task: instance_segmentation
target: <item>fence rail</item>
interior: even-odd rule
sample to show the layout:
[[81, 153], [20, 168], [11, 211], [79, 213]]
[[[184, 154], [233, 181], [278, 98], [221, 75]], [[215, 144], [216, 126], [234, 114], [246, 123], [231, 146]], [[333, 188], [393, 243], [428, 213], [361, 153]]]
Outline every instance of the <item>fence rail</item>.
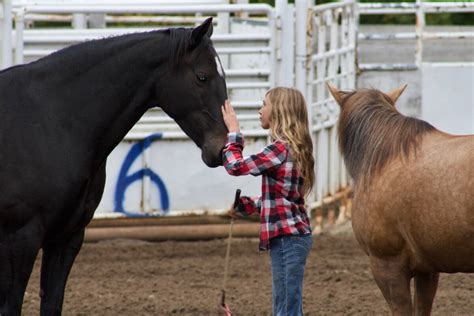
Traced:
[[360, 70], [418, 70], [423, 61], [423, 41], [429, 39], [462, 38], [470, 38], [474, 37], [474, 32], [438, 32], [434, 33], [425, 31], [426, 24], [425, 19], [425, 14], [448, 13], [470, 13], [474, 12], [474, 2], [447, 2], [439, 3], [425, 2], [421, 0], [411, 3], [406, 2], [398, 3], [359, 3], [359, 15], [390, 14], [416, 14], [416, 28], [415, 32], [380, 34], [375, 33], [369, 34], [359, 33], [357, 39], [367, 41], [392, 40], [401, 40], [412, 39], [416, 40], [415, 63], [397, 63], [359, 64]]

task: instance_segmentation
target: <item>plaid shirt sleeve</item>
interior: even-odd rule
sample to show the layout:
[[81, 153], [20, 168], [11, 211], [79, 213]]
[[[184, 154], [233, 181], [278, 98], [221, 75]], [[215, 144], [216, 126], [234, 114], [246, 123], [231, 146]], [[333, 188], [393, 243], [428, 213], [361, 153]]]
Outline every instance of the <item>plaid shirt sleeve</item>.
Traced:
[[250, 174], [256, 176], [260, 175], [275, 169], [285, 161], [288, 153], [285, 144], [281, 143], [273, 143], [265, 147], [258, 153], [244, 158], [242, 155], [242, 151], [244, 146], [244, 139], [242, 133], [238, 132], [239, 133], [228, 133], [226, 146], [223, 151], [223, 163], [226, 170], [230, 175], [238, 176]]
[[250, 215], [256, 212], [260, 214], [261, 206], [261, 196], [254, 197], [242, 196], [239, 201], [239, 205], [236, 211], [238, 211], [238, 212], [246, 215]]

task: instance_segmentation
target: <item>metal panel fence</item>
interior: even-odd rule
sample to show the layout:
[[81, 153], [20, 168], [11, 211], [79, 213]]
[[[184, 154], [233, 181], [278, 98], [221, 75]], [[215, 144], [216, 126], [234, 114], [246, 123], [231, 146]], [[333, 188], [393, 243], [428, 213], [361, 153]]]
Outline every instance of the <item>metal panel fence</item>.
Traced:
[[[163, 5], [159, 6], [145, 5], [126, 5], [124, 1], [111, 5], [99, 3], [87, 5], [72, 1], [65, 3], [28, 3], [14, 9], [15, 30], [13, 37], [14, 63], [18, 64], [45, 56], [59, 49], [82, 41], [96, 39], [133, 32], [148, 31], [154, 29], [149, 27], [132, 27], [89, 29], [57, 28], [53, 29], [24, 29], [24, 22], [31, 14], [47, 16], [51, 14], [64, 15], [79, 14], [115, 14], [123, 17], [132, 16], [136, 14], [148, 14], [156, 16], [166, 17], [165, 14], [193, 14], [197, 13], [215, 16], [222, 13], [245, 12], [251, 16], [257, 14], [265, 19], [267, 27], [259, 29], [259, 33], [241, 30], [237, 33], [217, 33], [212, 36], [217, 51], [224, 61], [230, 97], [242, 95], [241, 90], [245, 90], [245, 94], [254, 96], [249, 99], [238, 98], [233, 105], [244, 113], [239, 116], [245, 127], [251, 126], [247, 130], [247, 135], [258, 136], [263, 135], [263, 130], [254, 127], [259, 117], [255, 114], [245, 114], [246, 110], [258, 108], [261, 102], [256, 96], [260, 96], [262, 92], [275, 85], [274, 76], [275, 71], [269, 68], [275, 64], [275, 21], [273, 9], [267, 5], [229, 5], [217, 4], [210, 6], [194, 5]], [[141, 139], [158, 130], [163, 131], [163, 138], [187, 138], [169, 117], [157, 108], [148, 112], [124, 139], [134, 140]], [[261, 68], [246, 68], [244, 63], [229, 63], [229, 56], [242, 55], [246, 56], [259, 54]], [[202, 21], [203, 17], [193, 18], [194, 23]], [[187, 21], [185, 16], [181, 16], [181, 22]]]
[[[347, 194], [348, 181], [343, 161], [338, 149], [337, 134], [337, 121], [339, 113], [339, 107], [328, 93], [325, 82], [330, 82], [343, 89], [351, 89], [355, 87], [356, 73], [355, 61], [356, 55], [356, 30], [357, 8], [355, 1], [348, 1], [310, 7], [303, 1], [296, 1], [296, 20], [306, 22], [300, 31], [296, 33], [296, 65], [302, 65], [297, 73], [296, 84], [298, 88], [305, 92], [311, 119], [310, 123], [316, 160], [316, 184], [309, 202], [311, 208], [320, 210], [323, 205], [330, 204], [329, 217], [330, 224], [335, 221], [335, 207], [334, 202], [341, 197], [337, 192], [343, 192], [342, 198]], [[319, 211], [316, 215], [316, 231], [322, 228], [322, 215]], [[340, 219], [345, 215], [341, 208]]]

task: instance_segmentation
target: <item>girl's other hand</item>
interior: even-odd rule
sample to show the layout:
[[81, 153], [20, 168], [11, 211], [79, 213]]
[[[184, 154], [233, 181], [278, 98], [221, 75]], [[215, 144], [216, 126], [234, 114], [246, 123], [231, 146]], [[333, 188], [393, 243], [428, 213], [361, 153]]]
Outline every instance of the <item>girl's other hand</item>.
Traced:
[[239, 132], [240, 130], [239, 123], [234, 110], [229, 100], [226, 100], [225, 103], [221, 108], [222, 113], [225, 124], [229, 132]]

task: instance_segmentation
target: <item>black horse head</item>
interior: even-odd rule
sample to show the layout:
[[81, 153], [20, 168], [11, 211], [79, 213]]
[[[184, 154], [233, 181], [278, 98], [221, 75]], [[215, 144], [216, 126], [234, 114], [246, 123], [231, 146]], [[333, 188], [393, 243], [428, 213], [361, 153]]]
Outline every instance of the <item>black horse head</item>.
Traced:
[[167, 71], [161, 73], [157, 81], [157, 97], [159, 105], [168, 115], [174, 119], [183, 130], [197, 145], [202, 151], [202, 160], [210, 167], [216, 167], [222, 164], [221, 152], [224, 146], [227, 130], [223, 120], [220, 108], [227, 96], [224, 71], [210, 39], [212, 32], [212, 18], [208, 18], [204, 23], [193, 29], [170, 29], [170, 53], [171, 59]]

